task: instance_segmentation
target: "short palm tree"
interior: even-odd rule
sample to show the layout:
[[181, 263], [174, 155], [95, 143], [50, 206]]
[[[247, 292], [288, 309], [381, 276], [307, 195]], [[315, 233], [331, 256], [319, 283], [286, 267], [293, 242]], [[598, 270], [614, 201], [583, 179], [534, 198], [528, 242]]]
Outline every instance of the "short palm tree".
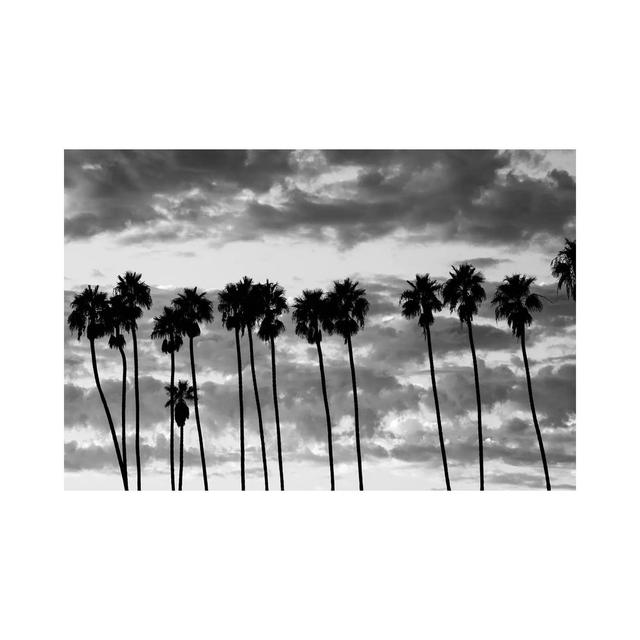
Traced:
[[258, 312], [261, 318], [258, 328], [258, 335], [264, 342], [268, 342], [270, 345], [272, 372], [272, 383], [276, 428], [280, 483], [280, 488], [284, 492], [284, 481], [282, 451], [277, 386], [275, 347], [275, 339], [285, 331], [285, 325], [280, 319], [280, 315], [289, 311], [283, 288], [277, 284], [268, 281], [264, 284], [257, 285], [257, 292], [259, 305]]
[[[170, 389], [174, 389], [175, 369], [175, 355], [183, 344], [181, 322], [181, 314], [172, 306], [165, 306], [162, 313], [158, 316], [154, 318], [154, 326], [151, 335], [151, 339], [161, 339], [162, 343], [161, 348], [162, 352], [170, 355]], [[174, 406], [171, 402], [170, 407], [170, 464], [171, 486], [172, 491], [175, 491], [174, 441]], [[179, 491], [182, 488], [181, 475], [179, 481]]]
[[401, 294], [400, 301], [403, 317], [410, 319], [417, 317], [424, 336], [427, 341], [432, 385], [444, 473], [446, 489], [451, 490], [439, 404], [433, 358], [430, 327], [434, 322], [434, 313], [442, 310], [443, 304], [439, 297], [442, 285], [430, 278], [429, 274], [417, 275], [414, 282], [407, 281], [410, 287]]
[[476, 353], [473, 339], [472, 322], [474, 316], [478, 313], [479, 307], [486, 297], [485, 291], [482, 285], [485, 280], [484, 276], [469, 264], [462, 264], [457, 267], [453, 266], [449, 278], [445, 283], [442, 289], [443, 300], [445, 304], [449, 306], [451, 312], [456, 311], [461, 322], [467, 326], [474, 371], [477, 410], [480, 483], [480, 491], [484, 490], [484, 469], [482, 423], [480, 391]]
[[321, 289], [303, 290], [302, 295], [294, 299], [292, 318], [295, 324], [295, 334], [306, 339], [309, 344], [315, 344], [317, 350], [325, 412], [326, 417], [331, 490], [335, 491], [335, 485], [332, 438], [332, 427], [327, 392], [322, 350], [321, 346], [322, 338], [322, 328], [327, 316], [326, 299]]
[[137, 325], [137, 320], [141, 318], [144, 309], [150, 309], [152, 302], [149, 286], [141, 280], [141, 274], [127, 271], [124, 276], [118, 276], [118, 281], [115, 290], [115, 294], [121, 296], [123, 309], [125, 310], [128, 324], [132, 337], [134, 361], [134, 387], [135, 409], [135, 444], [137, 479], [137, 490], [141, 490], [140, 429], [140, 412], [138, 372]]
[[553, 276], [558, 279], [557, 287], [559, 292], [564, 287], [568, 297], [572, 297], [575, 302], [576, 298], [576, 241], [571, 241], [565, 238], [565, 244], [563, 248], [553, 260], [551, 264]]
[[352, 336], [358, 333], [359, 329], [364, 327], [366, 315], [369, 309], [369, 304], [365, 296], [365, 290], [360, 288], [358, 282], [348, 278], [342, 281], [334, 281], [334, 286], [332, 291], [327, 294], [327, 301], [329, 318], [325, 328], [330, 334], [335, 333], [343, 337], [348, 349], [351, 372], [354, 407], [355, 434], [358, 471], [359, 490], [363, 491], [362, 459], [361, 454], [357, 387], [352, 345]]
[[246, 325], [243, 316], [243, 304], [242, 293], [238, 285], [234, 283], [228, 283], [218, 295], [219, 302], [218, 310], [222, 315], [222, 323], [228, 331], [234, 330], [237, 360], [238, 380], [239, 406], [240, 432], [241, 470], [241, 490], [245, 491], [245, 456], [244, 409], [241, 350], [240, 345], [240, 334], [244, 335]]
[[99, 287], [87, 286], [82, 292], [76, 295], [71, 303], [71, 312], [68, 317], [68, 326], [72, 332], [76, 333], [79, 341], [84, 333], [89, 341], [94, 379], [107, 419], [116, 455], [118, 465], [122, 478], [124, 489], [128, 491], [128, 481], [113, 421], [100, 381], [97, 365], [95, 346], [95, 340], [104, 337], [109, 331], [109, 307], [107, 294], [99, 291]]
[[531, 285], [535, 282], [535, 278], [517, 274], [503, 278], [503, 282], [499, 285], [491, 302], [495, 307], [496, 320], [505, 318], [514, 336], [520, 339], [523, 359], [525, 370], [531, 411], [542, 460], [547, 491], [551, 490], [548, 468], [543, 442], [535, 408], [528, 360], [525, 343], [525, 328], [531, 325], [533, 320], [532, 312], [540, 312], [543, 307], [541, 296], [531, 292]]
[[206, 296], [206, 292], [197, 293], [197, 286], [192, 289], [186, 288], [172, 302], [179, 315], [181, 332], [189, 337], [189, 344], [194, 406], [199, 443], [204, 489], [208, 491], [208, 481], [203, 438], [199, 414], [197, 386], [194, 352], [194, 338], [201, 334], [200, 323], [209, 323], [213, 321], [213, 303]]
[[194, 388], [189, 385], [187, 381], [180, 380], [177, 386], [172, 385], [164, 386], [169, 398], [164, 407], [170, 407], [170, 412], [173, 417], [175, 414], [175, 420], [180, 430], [179, 474], [179, 490], [182, 491], [182, 486], [184, 459], [184, 426], [186, 421], [189, 417], [189, 408], [187, 403], [194, 400]]

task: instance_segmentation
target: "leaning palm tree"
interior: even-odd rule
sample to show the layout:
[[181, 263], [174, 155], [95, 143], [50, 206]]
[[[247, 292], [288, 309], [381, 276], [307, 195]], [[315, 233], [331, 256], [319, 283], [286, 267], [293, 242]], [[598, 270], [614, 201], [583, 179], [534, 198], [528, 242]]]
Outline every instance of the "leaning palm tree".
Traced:
[[485, 280], [484, 276], [469, 264], [462, 264], [457, 267], [453, 266], [449, 278], [445, 283], [442, 290], [443, 300], [445, 304], [449, 306], [451, 312], [456, 311], [461, 322], [467, 326], [474, 371], [477, 409], [479, 457], [480, 491], [484, 490], [484, 463], [480, 390], [476, 354], [473, 338], [472, 323], [473, 317], [478, 313], [479, 305], [487, 298], [482, 284]]
[[327, 296], [329, 318], [325, 328], [330, 334], [336, 333], [342, 336], [348, 347], [353, 393], [356, 448], [358, 468], [359, 491], [363, 491], [362, 459], [361, 455], [357, 390], [356, 377], [352, 346], [352, 336], [358, 333], [359, 329], [364, 327], [366, 315], [369, 309], [369, 304], [365, 296], [365, 290], [358, 288], [359, 283], [348, 278], [342, 281], [334, 281], [334, 288]]
[[411, 288], [404, 291], [400, 297], [400, 303], [402, 307], [402, 315], [406, 318], [411, 319], [417, 317], [424, 336], [427, 341], [432, 385], [444, 473], [447, 492], [451, 490], [439, 404], [433, 358], [430, 327], [434, 322], [434, 312], [441, 312], [443, 304], [439, 297], [439, 293], [442, 287], [437, 281], [430, 278], [429, 274], [421, 275], [417, 274], [414, 282], [407, 281]]
[[520, 339], [523, 359], [525, 370], [531, 411], [543, 465], [547, 491], [551, 490], [548, 468], [543, 442], [534, 403], [530, 372], [525, 343], [525, 328], [531, 325], [533, 320], [532, 312], [540, 312], [543, 307], [541, 296], [531, 292], [530, 287], [535, 282], [535, 278], [517, 274], [503, 278], [503, 282], [499, 285], [491, 302], [495, 307], [496, 320], [505, 318], [515, 337]]
[[82, 292], [76, 295], [71, 303], [71, 312], [68, 317], [68, 325], [71, 331], [76, 333], [79, 341], [84, 333], [89, 341], [94, 379], [107, 419], [123, 483], [124, 489], [128, 491], [128, 481], [112, 417], [100, 381], [97, 365], [95, 346], [95, 340], [104, 337], [109, 331], [109, 308], [107, 294], [99, 291], [99, 287], [87, 286]]
[[258, 335], [264, 342], [268, 342], [270, 345], [272, 372], [272, 383], [276, 428], [280, 483], [280, 488], [284, 492], [284, 479], [278, 399], [275, 348], [275, 339], [286, 329], [280, 318], [282, 314], [288, 312], [288, 307], [283, 288], [277, 284], [268, 281], [264, 284], [257, 285], [257, 290], [259, 306], [258, 311], [261, 319], [258, 329]]
[[[174, 389], [175, 367], [175, 355], [179, 350], [183, 343], [181, 328], [181, 316], [174, 306], [169, 307], [165, 306], [161, 315], [154, 318], [154, 326], [151, 335], [151, 339], [162, 339], [161, 351], [170, 355], [170, 389]], [[175, 491], [174, 443], [174, 405], [170, 403], [170, 464], [171, 486], [172, 491]], [[181, 491], [181, 480], [179, 483]]]
[[137, 491], [141, 490], [140, 429], [140, 415], [137, 335], [137, 320], [141, 318], [143, 308], [150, 309], [152, 302], [149, 286], [141, 280], [141, 274], [127, 271], [124, 276], [118, 276], [118, 281], [115, 290], [115, 294], [121, 296], [123, 308], [125, 310], [133, 345], [134, 367], [135, 428], [135, 444], [137, 479]]
[[194, 406], [199, 443], [204, 486], [205, 491], [208, 490], [208, 483], [203, 438], [199, 414], [197, 386], [194, 353], [194, 338], [201, 334], [200, 323], [209, 323], [213, 321], [213, 304], [206, 296], [206, 292], [198, 293], [196, 286], [192, 289], [186, 288], [172, 302], [179, 314], [181, 333], [188, 336], [189, 340], [190, 359], [194, 400]]
[[240, 333], [244, 334], [246, 326], [243, 316], [243, 304], [242, 293], [238, 285], [233, 283], [228, 283], [218, 295], [219, 301], [218, 310], [222, 315], [222, 323], [228, 331], [234, 330], [237, 360], [240, 426], [241, 475], [241, 490], [245, 491], [245, 458], [244, 427], [244, 406], [242, 372], [242, 363], [240, 343]]
[[553, 276], [558, 279], [557, 286], [558, 292], [564, 287], [566, 291], [567, 297], [572, 297], [575, 302], [576, 298], [576, 241], [571, 241], [565, 238], [565, 244], [563, 248], [553, 260], [551, 264]]
[[315, 344], [317, 350], [327, 427], [328, 449], [331, 491], [335, 491], [334, 465], [333, 458], [332, 427], [327, 394], [325, 374], [321, 344], [322, 340], [322, 327], [326, 320], [326, 300], [321, 289], [303, 290], [302, 295], [294, 299], [292, 318], [295, 323], [295, 334], [306, 339], [309, 344]]
[[189, 408], [187, 402], [194, 400], [194, 388], [189, 385], [187, 381], [179, 380], [177, 387], [172, 384], [164, 387], [170, 399], [166, 402], [165, 407], [170, 407], [170, 414], [174, 416], [180, 430], [179, 474], [178, 490], [182, 492], [182, 486], [184, 459], [184, 426], [186, 421], [189, 417]]

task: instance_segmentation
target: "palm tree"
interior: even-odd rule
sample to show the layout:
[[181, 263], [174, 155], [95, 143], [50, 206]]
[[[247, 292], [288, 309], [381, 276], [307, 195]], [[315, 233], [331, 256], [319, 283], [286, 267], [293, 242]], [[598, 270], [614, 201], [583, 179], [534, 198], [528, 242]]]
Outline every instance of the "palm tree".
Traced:
[[177, 387], [172, 384], [164, 387], [170, 397], [164, 407], [170, 407], [172, 418], [175, 414], [175, 419], [180, 429], [179, 477], [179, 491], [182, 491], [183, 468], [184, 462], [184, 426], [186, 421], [189, 417], [189, 408], [187, 402], [194, 400], [194, 388], [188, 384], [188, 381], [180, 380]]
[[100, 381], [97, 366], [95, 347], [95, 340], [103, 337], [109, 332], [109, 310], [107, 294], [99, 291], [99, 287], [87, 286], [82, 292], [76, 295], [71, 303], [72, 310], [68, 317], [68, 325], [71, 331], [76, 333], [79, 341], [84, 333], [89, 340], [94, 378], [108, 422], [119, 468], [121, 473], [124, 489], [128, 491], [128, 481], [113, 421]]
[[361, 456], [358, 406], [356, 377], [352, 346], [352, 336], [358, 333], [359, 329], [364, 327], [365, 317], [369, 309], [369, 304], [365, 296], [365, 290], [358, 288], [359, 283], [348, 278], [342, 281], [334, 281], [334, 288], [327, 296], [329, 319], [325, 327], [330, 334], [336, 333], [342, 336], [348, 347], [353, 392], [355, 432], [358, 469], [359, 490], [363, 491], [362, 461]]
[[259, 293], [251, 278], [246, 276], [236, 284], [241, 302], [241, 313], [248, 335], [250, 351], [250, 361], [253, 385], [257, 411], [259, 427], [264, 478], [265, 490], [269, 490], [265, 440], [259, 394], [256, 375], [252, 335], [255, 325], [259, 319]]
[[272, 383], [276, 428], [280, 484], [280, 488], [284, 492], [284, 481], [281, 438], [279, 415], [275, 350], [275, 339], [286, 329], [279, 317], [289, 310], [284, 293], [284, 289], [276, 283], [272, 283], [267, 280], [265, 284], [256, 285], [259, 302], [259, 307], [258, 311], [261, 319], [258, 329], [258, 336], [265, 342], [270, 344], [272, 372]]
[[213, 304], [206, 296], [206, 292], [198, 293], [196, 286], [192, 289], [186, 288], [171, 302], [176, 308], [180, 316], [180, 322], [181, 334], [189, 336], [189, 344], [194, 406], [199, 443], [204, 486], [205, 491], [208, 490], [208, 482], [204, 449], [204, 445], [199, 413], [193, 339], [201, 334], [200, 326], [201, 322], [209, 323], [213, 321]]
[[576, 241], [571, 241], [565, 238], [565, 244], [563, 248], [553, 260], [551, 264], [553, 276], [558, 279], [557, 287], [559, 292], [564, 286], [568, 297], [572, 297], [575, 302], [576, 298]]
[[305, 338], [309, 344], [315, 344], [317, 349], [321, 380], [321, 384], [326, 418], [331, 491], [335, 491], [335, 486], [331, 421], [327, 393], [322, 350], [321, 346], [322, 338], [322, 328], [327, 319], [326, 299], [321, 289], [303, 290], [302, 295], [294, 299], [292, 318], [295, 323], [295, 335]]
[[449, 278], [445, 283], [442, 290], [443, 300], [445, 304], [449, 306], [451, 312], [457, 311], [460, 322], [467, 325], [474, 370], [477, 411], [480, 481], [480, 491], [484, 490], [484, 470], [482, 424], [480, 391], [477, 362], [472, 329], [472, 321], [486, 295], [482, 285], [485, 280], [484, 276], [469, 264], [462, 264], [457, 267], [453, 266]]
[[126, 313], [126, 317], [132, 337], [134, 360], [134, 386], [135, 408], [135, 443], [137, 478], [137, 491], [141, 490], [140, 430], [138, 367], [137, 328], [137, 320], [142, 316], [143, 308], [150, 309], [152, 302], [149, 286], [141, 280], [141, 274], [127, 271], [124, 276], [118, 276], [118, 282], [115, 288], [115, 294], [121, 296], [123, 309]]
[[[154, 326], [151, 335], [151, 339], [162, 339], [161, 352], [170, 354], [170, 389], [174, 389], [175, 367], [175, 355], [179, 350], [183, 343], [181, 328], [181, 316], [174, 306], [169, 307], [165, 306], [161, 315], [154, 318]], [[175, 491], [174, 445], [174, 406], [172, 402], [170, 405], [170, 458], [171, 490]], [[181, 490], [181, 477], [180, 475], [179, 490]]]
[[447, 492], [451, 490], [443, 432], [441, 420], [433, 358], [430, 327], [434, 322], [434, 312], [441, 312], [443, 304], [438, 295], [442, 288], [441, 284], [430, 278], [429, 274], [421, 275], [416, 274], [415, 282], [407, 281], [411, 288], [404, 291], [400, 297], [400, 303], [402, 307], [402, 315], [406, 318], [410, 319], [418, 317], [418, 323], [427, 342], [431, 376], [442, 459]]
[[240, 344], [240, 332], [243, 336], [246, 327], [243, 315], [243, 301], [240, 289], [238, 284], [228, 283], [218, 295], [219, 301], [218, 310], [222, 315], [222, 324], [229, 330], [233, 330], [235, 334], [238, 376], [240, 427], [241, 473], [241, 490], [245, 491], [245, 459], [244, 428], [244, 406], [242, 372], [242, 362]]
[[547, 462], [542, 438], [534, 403], [530, 372], [525, 343], [525, 328], [533, 322], [532, 312], [539, 312], [543, 309], [542, 296], [530, 292], [531, 285], [535, 282], [536, 278], [517, 274], [503, 278], [503, 282], [499, 285], [491, 302], [495, 307], [496, 320], [505, 318], [515, 337], [520, 338], [523, 360], [525, 368], [530, 405], [543, 465], [547, 490], [551, 491]]

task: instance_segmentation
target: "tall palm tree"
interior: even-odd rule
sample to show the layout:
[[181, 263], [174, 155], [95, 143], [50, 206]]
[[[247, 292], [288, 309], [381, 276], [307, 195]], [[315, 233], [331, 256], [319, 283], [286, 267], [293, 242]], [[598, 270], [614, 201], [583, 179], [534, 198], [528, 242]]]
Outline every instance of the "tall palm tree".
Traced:
[[198, 293], [196, 286], [192, 289], [186, 288], [172, 302], [180, 315], [180, 326], [182, 334], [188, 336], [189, 340], [190, 359], [194, 400], [194, 406], [199, 443], [204, 486], [204, 490], [208, 490], [208, 483], [203, 438], [199, 414], [197, 386], [194, 353], [194, 338], [201, 334], [200, 323], [209, 323], [213, 321], [213, 303], [206, 296], [206, 292]]
[[241, 472], [241, 491], [246, 489], [245, 478], [244, 408], [241, 351], [240, 344], [240, 334], [244, 335], [246, 326], [243, 315], [243, 298], [238, 284], [228, 283], [218, 295], [219, 301], [218, 310], [222, 315], [222, 323], [229, 331], [233, 330], [235, 334], [236, 351], [237, 359], [238, 381], [240, 428]]
[[523, 360], [525, 368], [530, 406], [542, 460], [547, 491], [551, 490], [548, 468], [543, 442], [535, 408], [528, 360], [525, 343], [525, 328], [531, 325], [533, 320], [532, 312], [539, 312], [543, 309], [542, 296], [531, 292], [530, 287], [535, 282], [535, 278], [517, 274], [503, 278], [503, 282], [499, 285], [491, 302], [495, 307], [496, 320], [505, 318], [515, 337], [520, 338]]
[[259, 293], [251, 278], [246, 276], [237, 283], [238, 290], [241, 301], [241, 312], [248, 335], [250, 351], [250, 361], [252, 377], [259, 427], [264, 478], [265, 490], [269, 490], [266, 450], [261, 408], [255, 368], [255, 362], [252, 336], [254, 328], [260, 317]]
[[[165, 306], [161, 315], [154, 318], [154, 326], [151, 335], [151, 339], [162, 339], [161, 351], [170, 355], [170, 389], [174, 389], [175, 367], [175, 355], [183, 344], [181, 322], [181, 316], [174, 306], [169, 307]], [[174, 405], [170, 402], [170, 461], [171, 489], [175, 492], [174, 442]], [[179, 487], [181, 491], [181, 479], [180, 477]]]
[[280, 488], [284, 492], [284, 479], [278, 399], [275, 348], [275, 339], [286, 329], [279, 317], [289, 311], [283, 288], [277, 284], [268, 281], [264, 284], [257, 285], [259, 304], [258, 312], [261, 318], [258, 330], [258, 335], [264, 342], [268, 342], [270, 345], [272, 372], [272, 383], [276, 428], [280, 483]]
[[430, 327], [434, 322], [434, 312], [441, 312], [443, 304], [439, 297], [442, 285], [430, 278], [429, 274], [421, 275], [416, 274], [415, 282], [407, 281], [411, 288], [404, 291], [400, 297], [400, 303], [402, 307], [402, 315], [409, 319], [417, 317], [424, 336], [427, 341], [432, 385], [444, 473], [447, 492], [451, 490], [439, 404], [433, 358]]
[[94, 378], [107, 419], [123, 483], [124, 489], [128, 491], [128, 481], [113, 421], [100, 381], [97, 365], [95, 346], [95, 340], [104, 337], [109, 331], [109, 308], [107, 294], [99, 291], [99, 287], [87, 286], [82, 292], [76, 295], [71, 303], [71, 312], [68, 317], [68, 325], [71, 331], [76, 333], [79, 341], [84, 333], [89, 341]]
[[479, 305], [486, 299], [486, 294], [482, 285], [485, 280], [484, 276], [469, 264], [462, 264], [457, 267], [453, 266], [449, 278], [445, 283], [442, 290], [443, 300], [445, 304], [449, 306], [451, 312], [456, 311], [461, 322], [467, 326], [474, 371], [477, 409], [480, 482], [480, 491], [484, 490], [484, 467], [481, 404], [477, 360], [473, 338], [472, 323], [473, 317], [478, 313]]
[[553, 276], [558, 279], [557, 287], [559, 292], [564, 287], [568, 297], [572, 297], [575, 302], [576, 298], [576, 241], [571, 241], [565, 238], [565, 244], [563, 248], [553, 260], [551, 264]]
[[327, 394], [325, 374], [321, 344], [322, 340], [322, 328], [327, 319], [326, 299], [321, 289], [303, 290], [302, 295], [294, 299], [292, 318], [295, 324], [295, 334], [306, 339], [309, 344], [315, 344], [317, 350], [327, 427], [328, 449], [331, 491], [335, 490], [334, 464], [333, 459], [332, 428]]
[[177, 386], [172, 385], [164, 386], [169, 398], [164, 407], [170, 407], [170, 414], [174, 416], [180, 430], [179, 476], [179, 491], [182, 491], [182, 486], [184, 459], [184, 426], [186, 421], [189, 417], [189, 408], [187, 402], [194, 400], [194, 388], [189, 385], [187, 381], [180, 380]]
[[358, 333], [359, 329], [364, 327], [366, 315], [369, 309], [369, 304], [365, 296], [365, 289], [358, 288], [360, 283], [348, 278], [342, 281], [334, 281], [334, 288], [327, 296], [329, 320], [325, 327], [330, 334], [336, 333], [342, 336], [348, 347], [353, 393], [356, 448], [358, 468], [359, 491], [363, 491], [362, 459], [361, 455], [357, 387], [352, 345], [352, 336]]
[[137, 320], [141, 318], [144, 309], [150, 309], [152, 302], [149, 286], [141, 280], [141, 274], [127, 271], [124, 276], [118, 276], [118, 281], [115, 290], [115, 294], [121, 296], [123, 308], [126, 313], [133, 344], [134, 366], [135, 427], [135, 444], [137, 479], [137, 491], [141, 490], [140, 430], [138, 354], [137, 341]]

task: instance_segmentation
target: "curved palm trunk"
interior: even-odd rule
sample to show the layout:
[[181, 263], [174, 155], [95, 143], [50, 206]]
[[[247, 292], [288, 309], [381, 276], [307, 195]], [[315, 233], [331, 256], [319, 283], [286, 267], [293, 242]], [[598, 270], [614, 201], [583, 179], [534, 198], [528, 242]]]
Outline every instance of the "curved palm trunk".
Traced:
[[184, 450], [184, 423], [180, 427], [180, 442], [179, 465], [179, 470], [178, 491], [182, 491], [183, 477]]
[[258, 417], [260, 438], [265, 486], [265, 490], [269, 491], [268, 479], [268, 475], [264, 434], [260, 402], [256, 376], [255, 369], [252, 335], [252, 327], [249, 327], [248, 333], [250, 349], [250, 360], [253, 384], [256, 403], [256, 406]]
[[358, 469], [359, 491], [363, 491], [363, 483], [362, 466], [360, 442], [359, 419], [356, 377], [354, 363], [352, 345], [350, 335], [347, 339], [352, 382], [354, 405], [355, 434]]
[[275, 355], [275, 346], [273, 336], [270, 340], [272, 371], [272, 382], [276, 429], [278, 456], [279, 467], [280, 485], [281, 491], [284, 491], [284, 482], [283, 465], [281, 439], [277, 386], [276, 362]]
[[530, 404], [533, 420], [541, 455], [545, 477], [546, 486], [546, 490], [550, 492], [551, 488], [547, 462], [542, 437], [538, 422], [534, 403], [530, 373], [525, 343], [524, 328], [521, 337], [521, 343], [523, 359], [525, 367], [528, 390]]
[[122, 380], [121, 403], [121, 433], [122, 455], [122, 463], [128, 486], [128, 471], [126, 449], [126, 401], [127, 367], [126, 356], [123, 348], [121, 345], [119, 349], [122, 361]]
[[199, 415], [197, 388], [194, 355], [193, 338], [189, 338], [190, 355], [192, 379], [192, 383], [194, 395], [194, 405], [196, 422], [199, 441], [204, 487], [204, 491], [208, 491], [208, 482], [205, 457], [203, 438]]
[[90, 340], [90, 345], [92, 364], [95, 381], [103, 406], [108, 422], [115, 450], [118, 464], [121, 474], [125, 491], [128, 490], [128, 480], [125, 471], [114, 425], [110, 411], [103, 391], [101, 385], [98, 372], [94, 341], [95, 340]]
[[432, 386], [434, 397], [440, 445], [445, 479], [447, 492], [451, 490], [445, 446], [442, 426], [440, 412], [433, 359], [431, 338], [429, 325], [427, 327], [426, 331], [427, 335], [428, 350], [430, 366]]
[[330, 472], [330, 477], [331, 491], [335, 491], [334, 465], [333, 456], [332, 433], [332, 428], [327, 393], [324, 367], [322, 351], [320, 341], [316, 341], [320, 371], [322, 389], [325, 411], [327, 426], [328, 449]]
[[244, 427], [244, 407], [243, 392], [242, 369], [239, 329], [236, 326], [235, 331], [236, 349], [237, 357], [238, 379], [239, 405], [240, 421], [240, 438], [241, 460], [241, 490], [245, 492], [245, 458]]
[[474, 371], [477, 408], [478, 430], [479, 456], [480, 484], [480, 490], [484, 491], [484, 471], [483, 448], [482, 423], [481, 410], [481, 404], [479, 382], [477, 360], [473, 338], [471, 322], [468, 321], [467, 324]]
[[136, 329], [132, 327], [132, 332], [134, 360], [134, 382], [135, 404], [135, 442], [137, 489], [139, 492], [141, 489], [141, 470], [140, 447], [140, 436], [139, 413], [139, 395], [138, 372], [138, 359], [137, 340]]
[[174, 408], [174, 389], [175, 367], [175, 356], [174, 351], [171, 351], [171, 368], [170, 387], [171, 391], [170, 402], [170, 462], [171, 484], [171, 490], [175, 492], [175, 479], [174, 456], [174, 417], [175, 413]]

